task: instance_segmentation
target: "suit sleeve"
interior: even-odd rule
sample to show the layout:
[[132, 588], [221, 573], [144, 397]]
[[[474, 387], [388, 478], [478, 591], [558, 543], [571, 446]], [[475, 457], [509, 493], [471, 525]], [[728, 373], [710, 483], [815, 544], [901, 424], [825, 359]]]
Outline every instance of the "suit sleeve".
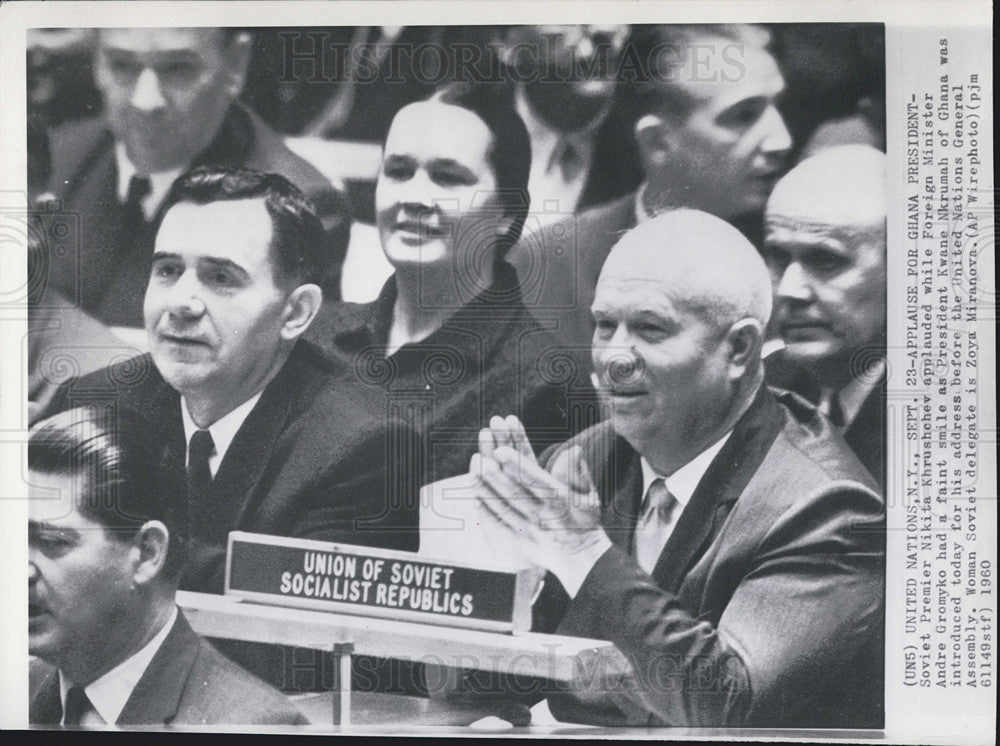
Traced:
[[[855, 658], [881, 624], [882, 597], [881, 500], [857, 484], [847, 483], [789, 507], [764, 536], [748, 567], [731, 569], [735, 588], [717, 624], [693, 615], [674, 594], [661, 590], [620, 547], [611, 547], [598, 562], [569, 606], [559, 633], [611, 640], [627, 658], [633, 670], [611, 686], [605, 677], [595, 688], [570, 695], [570, 710], [589, 703], [606, 706], [610, 698], [629, 721], [639, 724], [653, 719], [679, 726], [776, 724], [783, 712], [802, 708], [801, 701], [836, 676], [845, 662]], [[551, 706], [556, 717], [567, 703], [556, 696]]]

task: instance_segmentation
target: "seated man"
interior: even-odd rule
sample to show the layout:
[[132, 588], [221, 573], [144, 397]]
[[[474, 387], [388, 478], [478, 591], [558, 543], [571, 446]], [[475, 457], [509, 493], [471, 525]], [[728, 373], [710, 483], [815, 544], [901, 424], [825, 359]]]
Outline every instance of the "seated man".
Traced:
[[284, 696], [236, 666], [195, 634], [173, 600], [185, 559], [188, 540], [187, 502], [182, 465], [156, 440], [147, 423], [125, 412], [108, 418], [103, 408], [81, 408], [64, 412], [37, 425], [29, 439], [29, 652], [38, 658], [31, 663], [29, 720], [32, 724], [95, 727], [107, 725], [137, 725], [304, 724], [308, 722]]
[[884, 504], [873, 482], [831, 425], [803, 400], [784, 392], [776, 396], [764, 386], [761, 348], [772, 304], [767, 268], [752, 245], [733, 227], [700, 211], [679, 210], [656, 217], [627, 233], [611, 252], [599, 278], [594, 303], [593, 363], [610, 418], [534, 460], [517, 420], [494, 420], [470, 466], [488, 519], [517, 556], [551, 571], [536, 609], [539, 626], [564, 634], [612, 641], [628, 660], [632, 671], [590, 677], [587, 687], [549, 694], [550, 709], [559, 720], [641, 725], [807, 727], [881, 727], [884, 546]]
[[51, 288], [133, 344], [141, 343], [142, 309], [143, 298], [150, 271], [153, 240], [174, 181], [185, 172], [200, 165], [237, 166], [281, 174], [313, 200], [328, 231], [331, 275], [322, 279], [329, 292], [339, 290], [339, 268], [350, 223], [343, 196], [314, 167], [288, 149], [280, 137], [255, 114], [237, 102], [244, 83], [251, 50], [251, 35], [236, 29], [200, 28], [109, 28], [98, 31], [93, 71], [104, 109], [102, 116], [68, 124], [53, 131], [51, 192], [60, 202], [61, 212], [78, 216], [79, 245], [50, 258], [48, 282]]
[[[323, 244], [321, 224], [302, 193], [281, 176], [244, 170], [205, 168], [179, 179], [156, 237], [152, 275], [145, 299], [146, 328], [152, 352], [63, 384], [47, 411], [59, 411], [83, 402], [106, 402], [144, 415], [177, 453], [185, 453], [191, 497], [194, 546], [181, 588], [221, 594], [228, 533], [237, 530], [416, 550], [416, 505], [410, 514], [387, 498], [390, 437], [406, 438], [360, 396], [348, 401], [335, 394], [329, 363], [315, 347], [299, 339], [312, 322], [323, 299], [318, 283], [331, 262]], [[395, 507], [403, 510], [397, 523], [392, 516]]]
[[886, 377], [886, 247], [885, 154], [866, 145], [833, 147], [801, 162], [778, 183], [767, 205], [764, 255], [774, 281], [775, 329], [786, 347], [767, 359], [768, 382], [792, 390], [819, 404], [884, 491], [885, 453], [884, 417]]

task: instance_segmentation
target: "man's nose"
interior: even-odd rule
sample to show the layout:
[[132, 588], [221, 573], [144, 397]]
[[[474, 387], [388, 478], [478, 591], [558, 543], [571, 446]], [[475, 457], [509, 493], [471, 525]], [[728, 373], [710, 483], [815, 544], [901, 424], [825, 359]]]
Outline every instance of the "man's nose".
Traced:
[[144, 68], [139, 75], [134, 86], [131, 103], [134, 108], [143, 111], [154, 111], [165, 106], [166, 102], [161, 89], [159, 79], [155, 71], [149, 68]]
[[762, 134], [761, 145], [761, 152], [778, 156], [783, 156], [791, 149], [792, 143], [791, 135], [781, 114], [777, 107], [771, 104], [763, 115], [761, 123]]
[[603, 372], [607, 382], [617, 385], [626, 384], [642, 370], [642, 361], [624, 324], [619, 324], [611, 338], [596, 345], [594, 350], [596, 367]]
[[808, 303], [813, 297], [812, 287], [806, 272], [798, 261], [793, 261], [785, 268], [775, 293], [777, 298], [795, 300]]
[[194, 276], [194, 272], [186, 271], [167, 291], [166, 308], [172, 316], [182, 319], [197, 319], [205, 313], [206, 307], [201, 295], [201, 285]]

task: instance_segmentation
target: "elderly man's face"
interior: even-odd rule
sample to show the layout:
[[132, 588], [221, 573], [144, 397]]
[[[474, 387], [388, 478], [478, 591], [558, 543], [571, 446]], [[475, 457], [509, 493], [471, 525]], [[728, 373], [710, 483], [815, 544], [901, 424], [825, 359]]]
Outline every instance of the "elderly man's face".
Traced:
[[105, 529], [101, 524], [80, 513], [76, 506], [89, 486], [86, 477], [30, 472], [28, 622], [29, 652], [61, 668], [77, 672], [86, 671], [99, 676], [120, 651], [109, 648], [108, 639], [121, 640], [114, 632], [134, 617], [136, 597], [132, 590], [133, 546]]
[[144, 311], [153, 360], [166, 381], [180, 393], [218, 400], [244, 401], [263, 388], [280, 355], [288, 291], [276, 284], [271, 253], [272, 225], [263, 198], [205, 204], [179, 203], [167, 211], [156, 238], [150, 282], [145, 296]]
[[799, 214], [785, 215], [775, 206], [769, 209], [764, 254], [775, 288], [776, 326], [787, 346], [786, 355], [810, 367], [830, 365], [846, 370], [853, 356], [866, 347], [878, 347], [880, 351], [884, 345], [886, 299], [885, 290], [885, 255], [886, 237], [884, 220], [872, 225], [831, 225]]
[[724, 218], [761, 211], [778, 177], [792, 141], [776, 103], [784, 89], [784, 80], [773, 57], [762, 47], [720, 38], [709, 37], [689, 46], [685, 65], [677, 71], [676, 85], [690, 98], [692, 109], [680, 119], [663, 112], [664, 138], [669, 147], [660, 173], [650, 175], [652, 180], [660, 179], [670, 187], [682, 204]]
[[[650, 277], [643, 267], [635, 267], [632, 273], [619, 272], [612, 276], [601, 275], [592, 308], [595, 324], [592, 354], [601, 396], [611, 405], [614, 428], [641, 453], [661, 449], [680, 454], [719, 422], [717, 413], [728, 406], [728, 359], [723, 339], [727, 330], [721, 330], [686, 306], [683, 289]], [[654, 448], [643, 447], [646, 443], [655, 444]]]
[[108, 124], [119, 142], [124, 143], [129, 158], [140, 172], [147, 173], [185, 167], [209, 144], [218, 132], [229, 106], [241, 90], [246, 62], [246, 44], [238, 38], [227, 42], [219, 29], [164, 28], [160, 29], [106, 29], [101, 31], [95, 62], [96, 83], [103, 96]]

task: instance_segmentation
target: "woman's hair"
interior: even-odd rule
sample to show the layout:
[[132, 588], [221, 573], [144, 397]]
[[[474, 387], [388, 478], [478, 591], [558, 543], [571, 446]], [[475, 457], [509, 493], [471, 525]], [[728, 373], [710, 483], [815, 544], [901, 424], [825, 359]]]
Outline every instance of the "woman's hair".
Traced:
[[502, 258], [519, 240], [530, 206], [528, 187], [531, 162], [531, 148], [529, 136], [522, 120], [514, 107], [513, 98], [505, 86], [486, 83], [475, 84], [454, 83], [439, 89], [429, 100], [463, 108], [477, 115], [486, 125], [492, 136], [492, 144], [488, 153], [488, 159], [494, 173], [504, 216], [513, 218], [510, 228], [498, 240], [497, 259]]

